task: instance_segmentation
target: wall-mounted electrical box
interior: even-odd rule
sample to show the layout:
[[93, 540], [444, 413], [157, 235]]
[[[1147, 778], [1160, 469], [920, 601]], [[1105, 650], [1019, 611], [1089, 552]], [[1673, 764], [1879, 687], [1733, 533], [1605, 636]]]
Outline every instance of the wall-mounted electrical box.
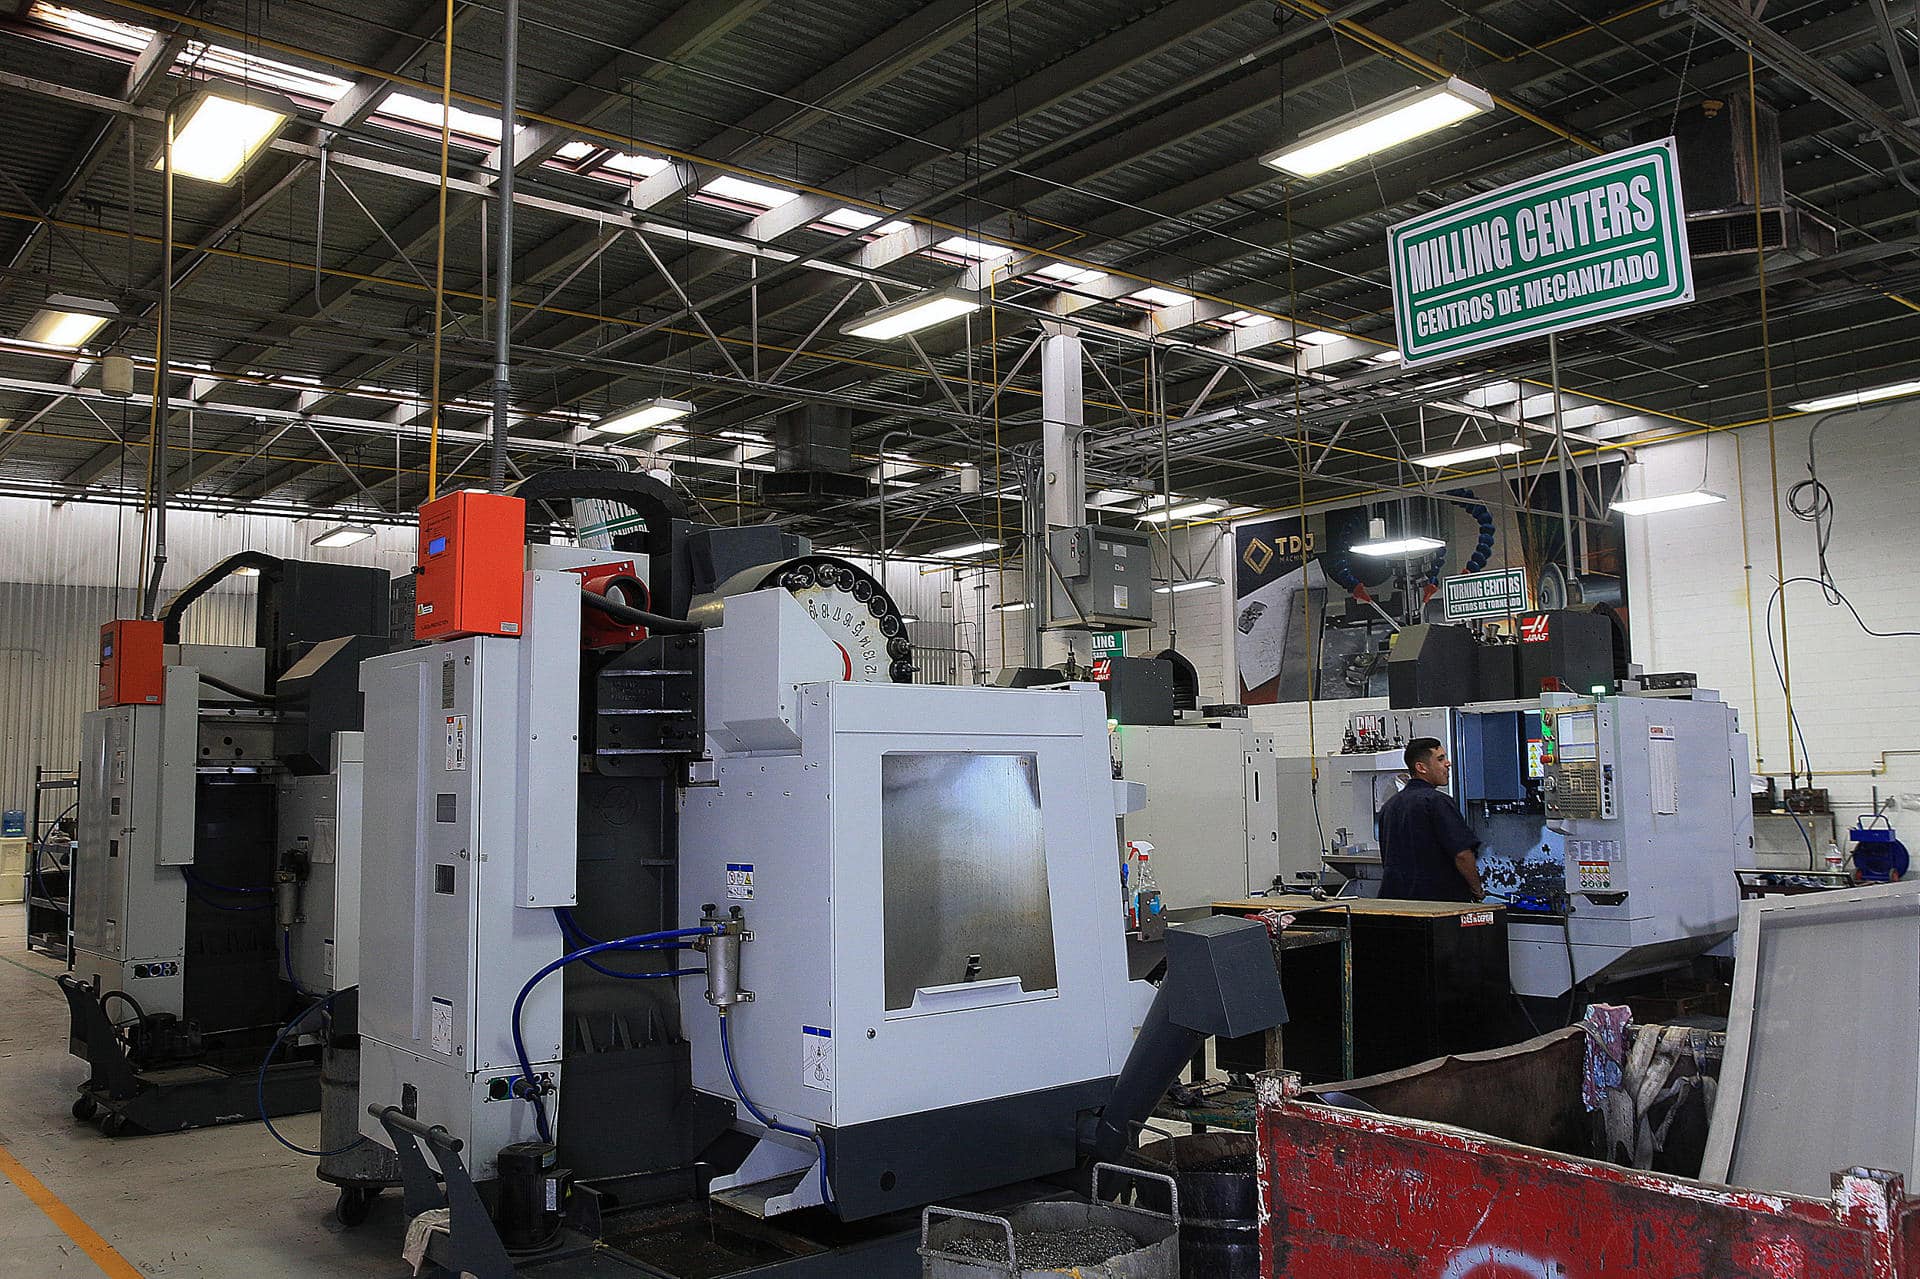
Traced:
[[1091, 525], [1048, 531], [1048, 606], [1046, 625], [1052, 629], [1097, 630], [1142, 628], [1152, 624], [1153, 577], [1151, 533]]
[[158, 704], [163, 702], [164, 624], [157, 620], [114, 620], [103, 625], [100, 632], [98, 704], [102, 708], [121, 705]]
[[525, 501], [514, 496], [476, 491], [459, 491], [439, 498], [421, 507], [415, 593], [414, 638], [428, 640], [473, 635], [519, 636], [522, 631], [525, 546]]

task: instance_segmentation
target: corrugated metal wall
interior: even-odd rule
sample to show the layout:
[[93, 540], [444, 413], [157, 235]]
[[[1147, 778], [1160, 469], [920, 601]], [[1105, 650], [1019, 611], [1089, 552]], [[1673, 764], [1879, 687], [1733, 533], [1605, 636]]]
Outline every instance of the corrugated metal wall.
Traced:
[[[96, 646], [103, 621], [138, 615], [140, 512], [79, 502], [62, 507], [23, 499], [0, 499], [0, 808], [29, 808], [35, 765], [70, 769], [79, 756], [81, 716], [97, 702]], [[309, 542], [332, 522], [178, 511], [169, 516], [169, 558], [160, 595], [162, 601], [198, 573], [238, 550], [403, 570], [412, 564], [415, 537], [412, 528], [380, 528], [374, 538], [341, 549], [315, 549]], [[919, 563], [888, 564], [885, 583], [902, 610], [921, 619], [910, 627], [923, 682], [971, 682], [974, 662], [953, 652], [952, 612], [940, 606], [940, 594], [954, 585], [950, 570], [923, 572]], [[232, 578], [195, 604], [182, 627], [188, 643], [251, 644], [254, 590], [248, 578]], [[879, 568], [873, 561], [859, 561], [870, 572]]]

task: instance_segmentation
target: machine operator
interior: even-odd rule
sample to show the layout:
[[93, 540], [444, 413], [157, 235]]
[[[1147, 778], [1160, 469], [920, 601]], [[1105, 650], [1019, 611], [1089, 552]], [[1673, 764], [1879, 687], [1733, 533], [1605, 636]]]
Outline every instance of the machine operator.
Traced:
[[1384, 871], [1380, 894], [1383, 898], [1471, 902], [1482, 900], [1483, 886], [1476, 860], [1481, 844], [1444, 788], [1450, 780], [1451, 762], [1442, 744], [1432, 737], [1415, 738], [1405, 749], [1404, 759], [1410, 777], [1405, 787], [1382, 807], [1378, 821]]

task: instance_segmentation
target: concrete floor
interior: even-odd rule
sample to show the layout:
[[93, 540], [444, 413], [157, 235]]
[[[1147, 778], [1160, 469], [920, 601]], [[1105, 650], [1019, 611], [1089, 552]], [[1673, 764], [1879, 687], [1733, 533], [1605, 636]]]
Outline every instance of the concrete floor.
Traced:
[[[61, 966], [24, 948], [22, 906], [0, 906], [0, 1146], [127, 1262], [95, 1261], [6, 1175], [0, 1158], [0, 1274], [38, 1279], [127, 1279], [139, 1275], [186, 1279], [343, 1279], [348, 1276], [396, 1279], [410, 1270], [398, 1257], [402, 1220], [396, 1191], [380, 1197], [363, 1227], [347, 1232], [331, 1216], [337, 1191], [314, 1178], [314, 1162], [284, 1150], [256, 1123], [159, 1136], [109, 1139], [70, 1116], [69, 1107], [86, 1068], [66, 1051], [67, 1008], [51, 978]], [[317, 1147], [318, 1118], [307, 1114], [279, 1122], [290, 1141]]]

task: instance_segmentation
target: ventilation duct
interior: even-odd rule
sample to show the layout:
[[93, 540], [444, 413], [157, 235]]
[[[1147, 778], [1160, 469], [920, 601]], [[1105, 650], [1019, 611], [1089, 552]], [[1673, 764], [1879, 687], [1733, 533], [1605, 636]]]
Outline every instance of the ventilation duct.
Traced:
[[1777, 111], [1763, 103], [1756, 106], [1743, 99], [1706, 99], [1681, 111], [1673, 127], [1684, 190], [1691, 257], [1702, 259], [1753, 253], [1755, 248], [1755, 206], [1760, 210], [1759, 227], [1766, 251], [1792, 261], [1805, 261], [1829, 255], [1836, 250], [1835, 229], [1786, 203]]
[[776, 417], [773, 430], [773, 472], [761, 474], [758, 483], [761, 502], [784, 509], [806, 509], [828, 502], [865, 498], [871, 490], [867, 478], [855, 472], [852, 450], [852, 410], [841, 406], [814, 404], [787, 410]]

